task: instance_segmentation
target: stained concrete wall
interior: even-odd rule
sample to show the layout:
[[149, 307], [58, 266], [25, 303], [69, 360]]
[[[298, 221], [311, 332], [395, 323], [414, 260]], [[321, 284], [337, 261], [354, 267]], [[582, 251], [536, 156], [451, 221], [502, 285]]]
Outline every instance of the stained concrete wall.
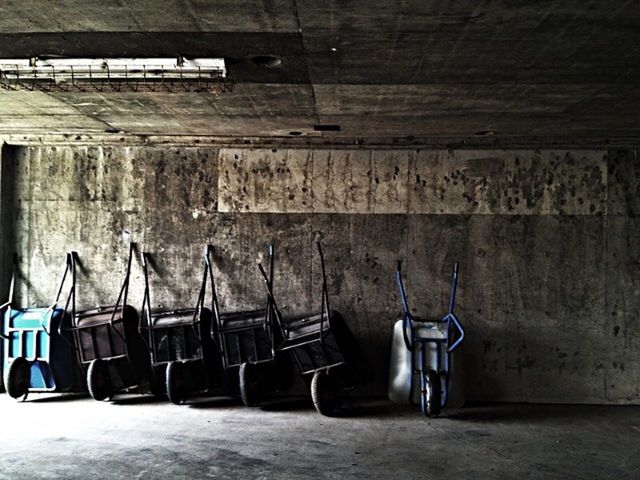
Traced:
[[[79, 305], [114, 302], [124, 270], [126, 247], [121, 234], [125, 229], [154, 256], [153, 304], [182, 307], [194, 302], [200, 278], [202, 245], [214, 244], [218, 285], [223, 308], [259, 307], [265, 303], [264, 291], [254, 262], [271, 240], [278, 246], [277, 291], [284, 312], [299, 313], [319, 308], [319, 268], [312, 241], [322, 236], [326, 250], [330, 292], [334, 307], [345, 313], [378, 374], [375, 382], [360, 393], [384, 394], [390, 330], [401, 309], [394, 282], [395, 259], [405, 258], [409, 295], [416, 313], [427, 316], [441, 315], [446, 307], [451, 268], [455, 260], [462, 262], [457, 309], [469, 335], [464, 347], [468, 394], [478, 400], [640, 403], [640, 167], [636, 151], [594, 151], [272, 150], [193, 148], [24, 147], [9, 150], [11, 168], [2, 177], [14, 190], [2, 203], [13, 212], [4, 240], [18, 250], [28, 282], [17, 290], [24, 304], [49, 302], [67, 249], [78, 249], [83, 265], [78, 294]], [[142, 296], [141, 268], [136, 260], [129, 300], [139, 306]]]

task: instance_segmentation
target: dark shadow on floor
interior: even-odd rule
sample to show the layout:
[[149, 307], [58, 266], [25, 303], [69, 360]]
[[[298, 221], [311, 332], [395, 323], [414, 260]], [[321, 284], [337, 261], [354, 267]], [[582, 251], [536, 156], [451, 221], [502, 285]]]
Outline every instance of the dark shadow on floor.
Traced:
[[359, 403], [355, 404], [345, 403], [337, 417], [350, 418], [376, 418], [388, 416], [394, 413], [393, 405], [388, 402], [373, 401], [368, 403]]
[[[356, 418], [377, 417], [386, 416], [393, 413], [393, 404], [385, 400], [381, 400], [345, 399], [337, 416], [347, 418]], [[302, 396], [296, 397], [284, 397], [272, 399], [260, 406], [261, 410], [276, 412], [301, 411], [303, 410], [314, 411], [314, 407], [310, 397]]]
[[159, 403], [166, 403], [166, 400], [161, 399], [154, 396], [150, 394], [125, 394], [125, 396], [120, 396], [116, 395], [109, 403], [116, 405], [139, 405]]
[[213, 408], [211, 409], [229, 407], [242, 406], [242, 402], [239, 398], [229, 397], [198, 397], [200, 398], [188, 399], [185, 405], [191, 408], [202, 409]]
[[299, 396], [293, 396], [291, 397], [276, 397], [266, 400], [264, 404], [260, 405], [260, 409], [267, 411], [278, 412], [309, 410], [313, 409], [313, 405], [309, 397]]
[[46, 396], [42, 396], [45, 394], [33, 393], [28, 396], [26, 403], [43, 403], [66, 402], [79, 400], [83, 400], [89, 398], [88, 393], [68, 394], [46, 394]]
[[603, 406], [595, 405], [572, 405], [542, 404], [479, 404], [475, 403], [463, 408], [444, 412], [442, 416], [452, 420], [458, 420], [481, 423], [488, 422], [514, 423], [521, 422], [557, 422], [561, 420], [583, 420], [587, 418], [602, 418], [611, 415], [615, 410], [634, 407]]

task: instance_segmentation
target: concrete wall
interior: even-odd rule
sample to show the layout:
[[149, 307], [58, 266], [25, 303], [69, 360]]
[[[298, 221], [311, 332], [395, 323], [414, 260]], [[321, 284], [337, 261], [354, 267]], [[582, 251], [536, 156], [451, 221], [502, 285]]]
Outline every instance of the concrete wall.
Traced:
[[[395, 258], [405, 258], [410, 298], [418, 315], [439, 316], [446, 308], [451, 268], [455, 259], [462, 263], [457, 310], [469, 334], [464, 349], [469, 397], [481, 400], [640, 403], [640, 165], [635, 151], [544, 151], [274, 150], [187, 148], [24, 147], [5, 151], [5, 158], [14, 168], [3, 171], [3, 182], [14, 187], [4, 192], [3, 209], [12, 212], [10, 225], [5, 230], [5, 257], [12, 248], [17, 249], [29, 282], [18, 289], [24, 304], [49, 302], [67, 248], [77, 248], [83, 261], [78, 300], [81, 305], [113, 302], [123, 274], [126, 250], [121, 233], [126, 230], [155, 257], [153, 304], [184, 306], [194, 302], [200, 275], [200, 256], [204, 243], [214, 244], [220, 296], [224, 308], [261, 307], [265, 298], [254, 261], [270, 240], [278, 250], [277, 288], [282, 308], [294, 314], [319, 308], [319, 268], [311, 240], [320, 235], [324, 239], [332, 304], [346, 315], [378, 373], [376, 381], [360, 393], [384, 394], [390, 330], [401, 309], [394, 282]], [[130, 301], [139, 306], [142, 295], [141, 270], [135, 263]]]

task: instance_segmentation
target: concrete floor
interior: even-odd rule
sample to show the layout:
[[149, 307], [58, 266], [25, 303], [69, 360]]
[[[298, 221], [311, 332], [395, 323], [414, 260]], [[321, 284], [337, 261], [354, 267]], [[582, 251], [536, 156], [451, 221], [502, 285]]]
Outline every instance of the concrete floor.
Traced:
[[3, 433], [0, 437], [0, 479], [14, 480], [44, 478], [84, 479], [89, 478], [174, 478], [269, 479], [273, 478], [452, 479], [640, 479], [640, 407], [497, 405], [466, 408], [433, 421], [420, 418], [415, 411], [392, 407], [382, 403], [361, 405], [344, 418], [322, 418], [304, 401], [277, 404], [267, 409], [248, 409], [231, 400], [201, 401], [188, 406], [178, 407], [139, 396], [128, 396], [113, 404], [98, 403], [86, 398], [32, 396], [27, 403], [17, 403], [4, 395], [0, 397]]

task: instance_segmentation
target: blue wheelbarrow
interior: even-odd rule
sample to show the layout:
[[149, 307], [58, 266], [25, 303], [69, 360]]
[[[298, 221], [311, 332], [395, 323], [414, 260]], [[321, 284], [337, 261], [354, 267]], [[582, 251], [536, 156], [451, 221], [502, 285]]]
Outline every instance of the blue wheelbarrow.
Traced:
[[[449, 406], [454, 407], [461, 406], [464, 401], [460, 360], [455, 361], [453, 354], [461, 344], [465, 336], [464, 330], [454, 311], [458, 276], [458, 262], [455, 263], [451, 284], [448, 313], [441, 318], [427, 320], [414, 317], [410, 311], [407, 297], [402, 278], [401, 261], [398, 261], [396, 277], [403, 308], [402, 318], [395, 323], [393, 336], [389, 377], [388, 396], [392, 401], [402, 404], [419, 404], [421, 413], [430, 417], [439, 415], [442, 407]], [[457, 369], [453, 369], [453, 363], [457, 363]]]
[[[4, 381], [7, 392], [13, 398], [25, 400], [30, 392], [59, 392], [84, 391], [81, 370], [78, 361], [71, 331], [71, 317], [68, 312], [70, 302], [75, 294], [75, 278], [72, 267], [72, 253], [67, 253], [64, 271], [54, 300], [50, 306], [38, 308], [13, 308], [13, 295], [15, 283], [18, 272], [17, 259], [14, 260], [15, 267], [10, 286], [9, 299], [5, 306], [3, 333], [3, 351]], [[71, 276], [71, 285], [64, 306], [60, 306], [60, 300], [65, 284]]]

